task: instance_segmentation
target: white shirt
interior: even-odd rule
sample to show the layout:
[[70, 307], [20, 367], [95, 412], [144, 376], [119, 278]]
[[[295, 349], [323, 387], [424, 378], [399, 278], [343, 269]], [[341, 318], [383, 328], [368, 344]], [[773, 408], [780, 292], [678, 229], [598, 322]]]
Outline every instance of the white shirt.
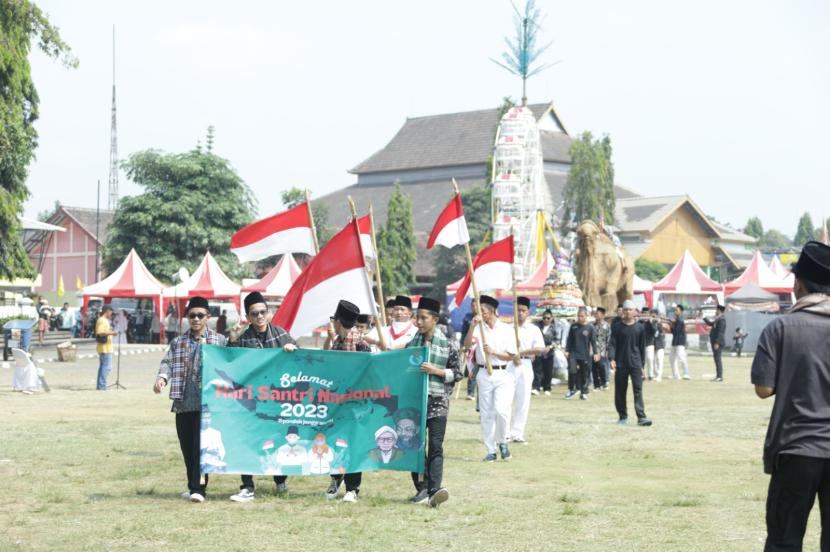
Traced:
[[[390, 325], [383, 328], [383, 332], [385, 343], [388, 349], [401, 349], [406, 347], [406, 346], [419, 331], [412, 321], [409, 321], [401, 324], [403, 325], [397, 329]], [[393, 331], [395, 335], [393, 337]]]
[[[516, 343], [515, 334], [512, 326], [496, 320], [494, 327], [490, 328], [485, 322], [484, 324], [486, 340], [492, 351], [499, 353], [508, 353], [512, 355], [516, 354]], [[485, 365], [485, 359], [480, 331], [480, 325], [476, 324], [473, 330], [473, 339], [476, 340], [475, 351], [475, 357], [477, 365]], [[505, 365], [507, 361], [497, 359], [491, 355], [491, 364], [500, 366]]]
[[521, 351], [525, 351], [530, 349], [545, 348], [544, 338], [540, 329], [528, 319], [523, 325], [519, 327], [519, 338]]

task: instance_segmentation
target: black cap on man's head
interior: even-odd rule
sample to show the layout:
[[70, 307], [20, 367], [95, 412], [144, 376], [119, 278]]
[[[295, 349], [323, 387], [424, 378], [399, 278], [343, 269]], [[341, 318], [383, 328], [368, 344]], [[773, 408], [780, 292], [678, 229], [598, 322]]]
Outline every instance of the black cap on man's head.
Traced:
[[188, 312], [194, 308], [202, 308], [209, 312], [209, 306], [208, 301], [206, 298], [199, 296], [194, 296], [196, 297], [191, 297], [187, 304], [185, 311]]
[[518, 305], [527, 307], [529, 309], [531, 304], [530, 299], [527, 297], [523, 296], [519, 296], [517, 299], [517, 303]]
[[394, 306], [399, 307], [404, 307], [412, 311], [412, 301], [410, 297], [402, 295], [397, 295], [394, 299]]
[[340, 321], [343, 326], [348, 329], [354, 327], [360, 313], [358, 307], [349, 301], [341, 300], [338, 304], [337, 308], [333, 317], [333, 319]]
[[434, 299], [428, 297], [422, 296], [419, 301], [418, 306], [418, 310], [425, 310], [433, 313], [437, 315], [440, 314], [441, 308], [441, 303]]
[[480, 302], [483, 306], [485, 305], [490, 307], [497, 311], [499, 304], [498, 300], [493, 297], [486, 295], [480, 295]]
[[250, 293], [245, 297], [244, 301], [245, 313], [249, 314], [251, 305], [252, 306], [255, 304], [261, 303], [265, 304], [266, 302], [264, 298], [260, 292], [254, 292]]
[[792, 271], [798, 279], [814, 286], [826, 287], [830, 285], [830, 246], [824, 244], [816, 241], [809, 241], [804, 246], [797, 262], [792, 267]]

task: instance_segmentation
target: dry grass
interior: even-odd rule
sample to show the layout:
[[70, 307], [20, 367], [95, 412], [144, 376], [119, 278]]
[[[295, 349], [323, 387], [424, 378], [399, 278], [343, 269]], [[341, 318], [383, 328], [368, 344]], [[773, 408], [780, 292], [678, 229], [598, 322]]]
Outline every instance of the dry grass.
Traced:
[[[761, 448], [771, 402], [756, 400], [748, 381], [748, 360], [726, 358], [727, 383], [720, 385], [702, 380], [703, 373], [712, 373], [710, 358], [692, 358], [694, 381], [668, 381], [646, 384], [646, 411], [656, 424], [652, 428], [616, 427], [612, 391], [592, 393], [589, 402], [564, 401], [558, 388], [554, 397], [534, 397], [528, 434], [531, 445], [513, 448], [515, 459], [509, 463], [483, 464], [477, 419], [471, 402], [453, 402], [447, 440], [445, 481], [452, 499], [438, 511], [404, 503], [413, 492], [408, 474], [385, 472], [365, 475], [360, 502], [354, 506], [322, 499], [325, 478], [293, 478], [289, 499], [275, 498], [271, 481], [260, 477], [257, 502], [238, 506], [226, 499], [239, 485], [235, 475], [214, 478], [208, 502], [194, 506], [178, 498], [184, 487], [184, 472], [168, 402], [149, 391], [159, 354], [126, 359], [122, 376], [128, 391], [94, 392], [95, 361], [49, 367], [49, 379], [55, 390], [50, 395], [22, 396], [0, 386], [0, 476], [5, 486], [0, 509], [0, 550], [267, 550], [271, 549], [400, 550], [437, 549], [452, 550], [709, 551], [760, 550], [764, 536], [764, 504], [768, 480], [760, 466]], [[808, 532], [807, 549], [818, 548], [819, 521], [815, 511]], [[0, 371], [3, 384], [11, 379], [8, 371]]]

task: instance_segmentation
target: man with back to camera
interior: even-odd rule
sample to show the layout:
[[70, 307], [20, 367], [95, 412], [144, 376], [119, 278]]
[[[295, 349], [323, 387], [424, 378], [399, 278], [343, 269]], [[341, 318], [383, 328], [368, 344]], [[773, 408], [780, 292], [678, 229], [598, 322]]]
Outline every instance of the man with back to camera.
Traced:
[[797, 301], [790, 311], [769, 323], [761, 334], [751, 370], [751, 379], [759, 398], [775, 397], [764, 445], [763, 461], [765, 473], [771, 474], [766, 505], [767, 551], [801, 550], [809, 515], [817, 494], [822, 516], [821, 550], [830, 550], [830, 247], [812, 240], [805, 245], [793, 270], [795, 277], [794, 291]]
[[630, 300], [626, 300], [623, 304], [621, 321], [612, 327], [608, 350], [608, 354], [612, 369], [615, 373], [615, 404], [619, 418], [617, 423], [624, 426], [627, 422], [627, 391], [629, 377], [631, 380], [634, 399], [634, 404], [639, 426], [652, 426], [652, 421], [645, 415], [642, 389], [645, 353], [645, 327], [637, 322], [635, 304]]
[[711, 347], [716, 368], [716, 376], [711, 380], [714, 382], [723, 382], [723, 373], [722, 354], [725, 346], [726, 320], [724, 316], [725, 307], [721, 305], [717, 305], [717, 317], [713, 320], [705, 320], [706, 324], [711, 326], [709, 337]]
[[[248, 325], [246, 329], [241, 320], [231, 328], [228, 346], [232, 347], [255, 348], [259, 349], [270, 348], [280, 348], [289, 353], [296, 350], [296, 341], [283, 329], [270, 323], [271, 317], [264, 297], [258, 292], [252, 292], [245, 297], [244, 306]], [[255, 487], [253, 476], [245, 474], [240, 477], [242, 481], [240, 492], [231, 496], [230, 500], [241, 503], [253, 501], [255, 497]], [[277, 494], [283, 495], [288, 492], [286, 475], [275, 475], [273, 479], [276, 485]]]

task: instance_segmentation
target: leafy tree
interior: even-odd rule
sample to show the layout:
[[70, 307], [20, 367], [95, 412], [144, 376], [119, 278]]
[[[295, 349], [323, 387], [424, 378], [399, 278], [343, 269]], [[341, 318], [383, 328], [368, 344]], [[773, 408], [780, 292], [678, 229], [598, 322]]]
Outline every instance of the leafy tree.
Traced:
[[599, 140], [594, 140], [592, 134], [586, 131], [578, 139], [573, 142], [570, 149], [571, 167], [563, 194], [564, 196], [565, 210], [562, 223], [566, 228], [573, 223], [587, 219], [598, 220], [602, 213], [607, 222], [613, 222], [615, 205], [614, 184], [614, 170], [611, 158], [612, 152], [610, 138], [606, 136]]
[[668, 272], [668, 268], [660, 262], [652, 261], [642, 258], [640, 258], [635, 261], [635, 273], [641, 278], [654, 282], [661, 280]]
[[764, 232], [763, 225], [761, 221], [758, 217], [752, 217], [748, 220], [743, 232], [746, 234], [753, 237], [757, 240], [761, 240], [764, 236]]
[[229, 276], [237, 279], [248, 275], [248, 271], [229, 250], [230, 237], [238, 229], [252, 221], [256, 211], [255, 201], [248, 187], [231, 167], [228, 161], [210, 152], [194, 150], [183, 154], [166, 154], [152, 149], [132, 154], [123, 165], [129, 178], [144, 188], [145, 192], [137, 196], [123, 198], [119, 203], [110, 227], [109, 240], [104, 249], [104, 266], [107, 271], [114, 270], [131, 248], [135, 248], [151, 272], [163, 280], [169, 280], [181, 265], [192, 272], [202, 259], [206, 251], [210, 251]]
[[765, 248], [772, 249], [784, 249], [792, 246], [792, 241], [785, 235], [779, 231], [774, 229], [770, 229], [765, 232], [763, 237], [760, 242], [760, 245]]
[[[328, 219], [329, 215], [328, 208], [325, 204], [318, 200], [311, 201], [311, 210], [317, 232], [320, 248], [340, 229], [329, 226]], [[305, 190], [297, 187], [293, 187], [281, 192], [281, 200], [285, 208], [289, 209], [298, 205], [305, 201]]]
[[18, 218], [22, 211], [22, 205], [29, 196], [26, 180], [29, 166], [37, 146], [37, 133], [34, 126], [39, 114], [39, 98], [32, 79], [28, 57], [33, 39], [37, 41], [38, 46], [47, 56], [60, 59], [66, 67], [76, 67], [78, 62], [72, 55], [69, 47], [61, 38], [57, 28], [52, 25], [45, 14], [29, 0], [3, 0], [0, 4], [0, 278], [11, 280], [18, 277], [33, 277], [34, 270], [20, 239], [20, 222]]
[[[491, 198], [490, 188], [486, 186], [478, 186], [462, 191], [461, 198], [470, 237], [470, 246], [474, 256], [478, 246], [483, 240], [489, 229]], [[438, 246], [434, 254], [436, 273], [430, 296], [443, 302], [446, 297], [446, 286], [459, 279], [467, 272], [468, 266], [463, 246], [457, 246], [450, 249]]]
[[801, 247], [808, 241], [814, 239], [816, 235], [816, 231], [809, 212], [805, 212], [801, 217], [798, 223], [798, 226], [793, 243], [797, 247]]
[[414, 283], [414, 266], [416, 259], [416, 244], [413, 227], [411, 198], [401, 190], [400, 182], [396, 182], [394, 190], [389, 200], [386, 225], [379, 231], [377, 239], [379, 252], [380, 270], [384, 293], [389, 296], [397, 294], [409, 294], [409, 284]]

